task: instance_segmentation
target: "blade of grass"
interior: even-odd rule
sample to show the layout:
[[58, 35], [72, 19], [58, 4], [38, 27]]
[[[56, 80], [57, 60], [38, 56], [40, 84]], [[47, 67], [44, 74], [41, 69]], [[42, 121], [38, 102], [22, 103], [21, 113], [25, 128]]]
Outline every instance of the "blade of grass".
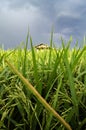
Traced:
[[[82, 49], [78, 49], [76, 52], [76, 49], [73, 53], [75, 54], [72, 54], [71, 62], [72, 61], [73, 62], [71, 68], [73, 70], [74, 70], [77, 64], [80, 60], [81, 57], [86, 50], [86, 47], [85, 47], [81, 50]], [[70, 62], [70, 64], [71, 64], [71, 63]]]
[[48, 67], [50, 68], [51, 59], [51, 55], [53, 42], [53, 26], [52, 28], [50, 41], [50, 48], [49, 55], [49, 59], [48, 64], [49, 62]]
[[[18, 56], [17, 63], [17, 67], [20, 72], [20, 70], [23, 71], [24, 66], [23, 62], [24, 64], [24, 60], [22, 55], [23, 50], [22, 52], [22, 47], [25, 46], [23, 41], [20, 45], [21, 46], [18, 46], [17, 50], [16, 48], [17, 54], [17, 58]], [[21, 63], [23, 66], [21, 70]], [[21, 60], [22, 58], [23, 60]], [[24, 50], [24, 52], [25, 52], [25, 51]], [[23, 73], [23, 72], [22, 71], [22, 73]]]
[[[58, 101], [58, 95], [62, 82], [62, 77], [59, 82], [59, 84], [56, 90], [56, 95], [55, 93], [52, 106], [55, 110], [56, 105]], [[49, 130], [50, 129], [50, 125], [53, 117], [53, 115], [51, 115], [48, 117], [48, 121], [44, 130]]]
[[[47, 86], [46, 90], [46, 94], [45, 99], [47, 100], [48, 97], [51, 90], [53, 86], [50, 84], [52, 84], [52, 80], [56, 81], [55, 80], [55, 79], [57, 76], [56, 71], [57, 73], [57, 69], [61, 61], [62, 55], [63, 52], [60, 53], [60, 54], [56, 52], [56, 57], [54, 65], [52, 68], [53, 68], [51, 74], [50, 78], [49, 76], [48, 84], [49, 88]], [[52, 58], [51, 59], [52, 61]]]
[[22, 69], [23, 73], [23, 76], [26, 77], [26, 70], [27, 66], [26, 68], [27, 58], [27, 54], [28, 42], [29, 34], [29, 30], [26, 38], [26, 41], [25, 50], [24, 59], [23, 70]]
[[32, 95], [36, 95], [34, 96], [39, 100], [40, 104], [41, 102], [43, 106], [54, 116], [58, 119], [59, 119], [59, 120], [68, 130], [72, 130], [72, 129], [68, 123], [54, 110], [45, 100], [38, 92], [29, 82], [28, 80], [23, 77], [23, 75], [20, 75], [22, 74], [18, 71], [17, 70], [17, 69], [6, 60], [5, 60], [9, 67], [11, 68], [13, 72], [17, 74], [22, 81], [26, 86], [27, 88], [28, 86], [28, 90], [29, 90], [34, 94]]
[[73, 76], [72, 72], [68, 58], [68, 57], [69, 43], [65, 49], [64, 44], [64, 40], [63, 42], [63, 49], [64, 51], [63, 60], [65, 64], [66, 68], [67, 75], [69, 80], [70, 90], [72, 98], [73, 106], [74, 104], [75, 108], [77, 118], [78, 118], [79, 112], [78, 107], [78, 103], [76, 94], [76, 90], [75, 89]]
[[[40, 81], [39, 80], [39, 75], [37, 63], [36, 59], [36, 55], [33, 45], [31, 36], [30, 37], [31, 50], [32, 54], [33, 70], [34, 72], [33, 75], [34, 73], [35, 85], [37, 86], [35, 86], [37, 90], [41, 95], [42, 91], [42, 85]], [[39, 101], [37, 101], [37, 105], [36, 110], [37, 116], [39, 117], [42, 110], [43, 106], [41, 106]], [[34, 124], [31, 125], [35, 127], [31, 128], [34, 130], [36, 129], [37, 122], [37, 119], [35, 117], [35, 113], [33, 117], [34, 121]]]
[[40, 82], [39, 81], [38, 70], [38, 66], [37, 65], [35, 52], [33, 47], [32, 38], [30, 36], [30, 41], [32, 54], [33, 65], [34, 69], [34, 74], [36, 87], [39, 93], [41, 94], [42, 88], [42, 86]]

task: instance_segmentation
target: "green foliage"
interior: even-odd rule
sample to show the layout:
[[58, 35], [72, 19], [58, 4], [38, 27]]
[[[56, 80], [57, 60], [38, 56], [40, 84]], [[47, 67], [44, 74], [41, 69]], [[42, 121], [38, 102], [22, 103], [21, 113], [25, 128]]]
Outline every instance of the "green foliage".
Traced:
[[36, 50], [33, 46], [32, 39], [30, 36], [30, 40], [31, 50], [28, 50], [28, 38], [29, 34], [28, 34], [26, 39], [26, 43], [24, 46], [24, 50], [22, 46], [20, 46], [18, 48], [11, 50], [6, 50], [0, 49], [0, 129], [4, 129], [9, 130], [11, 129], [16, 130], [37, 130], [35, 129], [44, 130], [65, 130], [65, 126], [58, 120], [53, 115], [50, 111], [47, 111], [46, 107], [43, 107], [42, 102], [38, 100], [32, 91], [28, 91], [28, 88], [26, 88], [25, 84], [21, 81], [18, 75], [13, 73], [5, 61], [5, 59], [7, 60], [24, 76], [48, 103], [55, 111], [59, 113], [62, 118], [64, 118], [67, 123], [71, 126], [73, 130], [77, 130], [86, 129], [86, 47], [84, 44], [83, 48], [74, 48], [70, 49], [70, 45], [72, 38], [72, 36], [69, 40], [67, 45], [65, 45], [63, 38], [62, 41], [62, 48], [60, 49], [53, 48], [53, 32], [52, 30], [50, 44], [50, 49], [38, 50]]

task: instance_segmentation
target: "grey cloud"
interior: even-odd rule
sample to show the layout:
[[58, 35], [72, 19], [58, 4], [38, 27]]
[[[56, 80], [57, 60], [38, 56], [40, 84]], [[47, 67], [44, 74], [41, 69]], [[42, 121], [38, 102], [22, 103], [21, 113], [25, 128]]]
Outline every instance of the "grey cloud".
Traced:
[[81, 27], [80, 28], [81, 23], [81, 19], [80, 18], [76, 18], [71, 16], [62, 16], [56, 21], [55, 26], [56, 32], [57, 32], [70, 36], [71, 35], [76, 36], [74, 35], [79, 36], [81, 35], [80, 29]]
[[40, 13], [41, 15], [41, 12], [43, 16], [44, 15], [49, 18], [51, 17], [53, 19], [55, 16], [55, 11], [54, 6], [56, 2], [56, 0], [51, 1], [53, 0], [46, 0], [48, 1], [44, 0], [38, 0], [40, 1], [34, 0], [10, 0], [12, 1], [8, 0], [2, 0], [4, 1], [0, 3], [3, 4], [3, 7], [5, 2], [7, 3], [7, 7], [10, 9], [14, 10], [19, 9], [17, 10], [24, 8], [28, 10], [30, 7], [30, 6], [34, 6], [35, 8], [39, 9]]
[[27, 29], [29, 24], [31, 34], [33, 39], [34, 44], [37, 42], [43, 41], [45, 42], [49, 41], [49, 36], [51, 29], [51, 28], [53, 24], [55, 28], [55, 32], [54, 36], [55, 40], [61, 35], [67, 38], [71, 35], [75, 36], [73, 37], [75, 38], [79, 37], [81, 38], [86, 33], [86, 29], [85, 25], [86, 21], [86, 9], [85, 4], [86, 6], [86, 1], [84, 0], [83, 1], [79, 0], [64, 0], [66, 1], [60, 0], [17, 0], [4, 0], [0, 2], [0, 42], [5, 43], [5, 46], [13, 46], [14, 44], [16, 45], [26, 38]]
[[[63, 36], [64, 34], [67, 39], [68, 37], [69, 39], [70, 35], [72, 35], [74, 39], [78, 39], [81, 40], [85, 34], [86, 32], [86, 9], [85, 4], [86, 6], [86, 1], [84, 0], [85, 1], [77, 0], [75, 1], [71, 0], [67, 0], [63, 2], [61, 2], [63, 3], [59, 2], [60, 5], [59, 8], [57, 8], [56, 13], [57, 11], [57, 16], [55, 22], [55, 31], [62, 34]], [[58, 3], [57, 1], [56, 8], [58, 4]]]
[[62, 16], [58, 19], [57, 23], [59, 28], [66, 28], [66, 27], [68, 28], [71, 27], [69, 28], [77, 26], [79, 23], [79, 19], [78, 18], [74, 18], [70, 16]]

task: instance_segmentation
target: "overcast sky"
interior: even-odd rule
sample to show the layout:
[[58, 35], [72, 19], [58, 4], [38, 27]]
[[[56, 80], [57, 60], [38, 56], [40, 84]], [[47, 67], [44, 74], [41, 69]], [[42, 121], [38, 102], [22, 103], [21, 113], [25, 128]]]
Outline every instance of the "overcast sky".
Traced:
[[[60, 39], [61, 35], [67, 41], [72, 34], [74, 41], [79, 40], [80, 41], [82, 40], [86, 33], [86, 0], [42, 0], [1, 0], [0, 3], [0, 44], [4, 44], [4, 48], [11, 48], [15, 47], [21, 43], [23, 41], [25, 41], [28, 29], [29, 26], [30, 33], [32, 37], [34, 45], [42, 42], [45, 43], [49, 43], [50, 38], [50, 34], [52, 26], [53, 24], [54, 30], [54, 41], [57, 46], [59, 46]], [[74, 44], [76, 42], [72, 43]]]

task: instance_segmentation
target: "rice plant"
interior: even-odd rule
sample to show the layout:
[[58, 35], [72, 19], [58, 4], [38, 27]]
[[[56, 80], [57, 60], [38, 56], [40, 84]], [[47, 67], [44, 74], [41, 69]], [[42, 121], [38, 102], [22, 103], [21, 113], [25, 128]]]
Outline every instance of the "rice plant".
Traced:
[[[12, 50], [6, 50], [0, 49], [0, 129], [4, 129], [9, 130], [11, 129], [16, 130], [37, 130], [35, 129], [44, 130], [64, 130], [68, 129], [79, 130], [86, 129], [86, 47], [84, 44], [83, 48], [75, 48], [70, 49], [71, 37], [66, 45], [65, 45], [63, 38], [62, 40], [62, 48], [53, 48], [53, 31], [51, 34], [50, 47], [49, 49], [37, 50], [33, 45], [32, 39], [28, 33], [26, 40], [26, 44], [23, 44], [24, 48], [20, 46]], [[30, 44], [31, 48], [29, 51], [28, 44]], [[29, 43], [28, 38], [31, 38]]]

